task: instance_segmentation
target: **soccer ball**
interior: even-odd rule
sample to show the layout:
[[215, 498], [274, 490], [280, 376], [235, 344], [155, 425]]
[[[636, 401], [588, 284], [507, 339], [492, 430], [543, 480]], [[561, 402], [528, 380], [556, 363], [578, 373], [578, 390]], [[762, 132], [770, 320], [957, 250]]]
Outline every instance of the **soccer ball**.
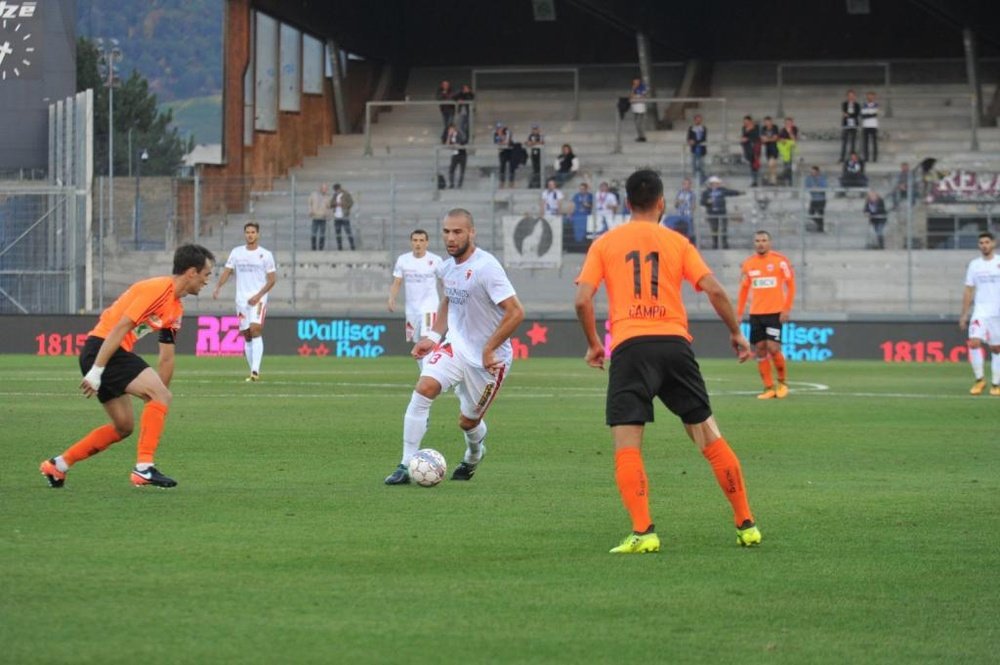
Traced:
[[408, 466], [408, 470], [411, 478], [416, 484], [426, 487], [430, 487], [438, 484], [443, 480], [447, 470], [446, 461], [442, 454], [432, 449], [426, 448], [418, 451], [411, 459]]

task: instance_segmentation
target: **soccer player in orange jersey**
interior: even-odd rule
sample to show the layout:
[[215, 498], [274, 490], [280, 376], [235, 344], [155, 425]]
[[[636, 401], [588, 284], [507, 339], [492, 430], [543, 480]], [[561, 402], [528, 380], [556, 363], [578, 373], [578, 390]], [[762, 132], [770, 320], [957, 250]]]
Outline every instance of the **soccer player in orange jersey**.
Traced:
[[[785, 398], [789, 392], [786, 382], [786, 362], [782, 352], [781, 341], [782, 325], [788, 321], [795, 294], [794, 272], [787, 257], [772, 250], [770, 232], [756, 231], [754, 238], [755, 254], [745, 260], [741, 268], [741, 281], [737, 306], [738, 318], [742, 319], [748, 297], [750, 298], [750, 341], [755, 347], [758, 368], [765, 390], [758, 395], [758, 399]], [[771, 366], [777, 372], [777, 386], [775, 386]]]
[[597, 332], [593, 299], [602, 281], [608, 294], [611, 329], [611, 364], [606, 404], [606, 422], [611, 428], [615, 449], [615, 477], [621, 497], [631, 519], [633, 531], [611, 553], [642, 553], [659, 551], [660, 544], [649, 510], [649, 489], [641, 451], [645, 423], [654, 420], [653, 401], [656, 397], [683, 421], [686, 432], [709, 462], [723, 492], [733, 508], [738, 544], [745, 546], [758, 545], [762, 538], [750, 511], [740, 463], [723, 436], [713, 416], [705, 384], [690, 344], [691, 340], [681, 294], [682, 281], [687, 281], [705, 294], [730, 333], [730, 341], [741, 363], [750, 357], [750, 345], [742, 334], [730, 299], [697, 250], [683, 235], [659, 225], [665, 206], [662, 181], [654, 171], [640, 170], [630, 176], [625, 187], [632, 212], [631, 220], [598, 238], [589, 250], [577, 281], [576, 311], [589, 344], [585, 360], [592, 367], [603, 369], [606, 351]]
[[[43, 461], [39, 469], [52, 488], [63, 487], [70, 466], [104, 450], [112, 444], [129, 436], [135, 427], [131, 394], [145, 401], [140, 420], [137, 463], [130, 475], [134, 486], [174, 487], [177, 483], [157, 470], [154, 465], [154, 454], [158, 446], [171, 400], [168, 387], [173, 374], [176, 336], [180, 328], [183, 311], [181, 300], [186, 295], [197, 295], [209, 281], [215, 260], [211, 252], [200, 245], [184, 245], [175, 250], [172, 275], [148, 279], [135, 283], [101, 314], [98, 324], [90, 333], [81, 351], [79, 362], [84, 378], [79, 387], [87, 398], [96, 395], [112, 422], [95, 429], [58, 456]], [[158, 371], [154, 371], [133, 349], [138, 338], [153, 331], [158, 331], [159, 343]]]

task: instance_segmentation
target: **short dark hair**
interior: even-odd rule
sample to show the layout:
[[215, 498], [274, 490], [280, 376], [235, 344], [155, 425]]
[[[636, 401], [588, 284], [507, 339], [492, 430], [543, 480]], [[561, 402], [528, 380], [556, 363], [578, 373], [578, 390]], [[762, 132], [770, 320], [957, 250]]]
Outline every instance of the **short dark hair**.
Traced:
[[754, 234], [755, 236], [760, 235], [765, 236], [769, 239], [771, 239], [771, 235], [769, 231], [765, 230], [757, 230]]
[[185, 273], [188, 269], [193, 267], [200, 272], [205, 266], [208, 261], [215, 262], [215, 257], [213, 253], [203, 246], [194, 244], [186, 244], [177, 248], [174, 254], [173, 267], [173, 275], [180, 275]]
[[250, 221], [244, 224], [243, 230], [245, 231], [248, 227], [253, 227], [259, 234], [260, 228], [260, 226], [258, 222], [254, 221]]
[[991, 240], [995, 240], [995, 235], [990, 231], [984, 231], [980, 233], [979, 232], [978, 239], [986, 238], [988, 238]]
[[655, 171], [647, 169], [643, 169], [632, 173], [626, 182], [626, 191], [629, 203], [633, 210], [650, 210], [663, 195], [664, 190], [662, 181]]
[[416, 229], [411, 232], [410, 237], [412, 240], [415, 235], [423, 235], [425, 239], [429, 239], [429, 235], [427, 231], [423, 229]]

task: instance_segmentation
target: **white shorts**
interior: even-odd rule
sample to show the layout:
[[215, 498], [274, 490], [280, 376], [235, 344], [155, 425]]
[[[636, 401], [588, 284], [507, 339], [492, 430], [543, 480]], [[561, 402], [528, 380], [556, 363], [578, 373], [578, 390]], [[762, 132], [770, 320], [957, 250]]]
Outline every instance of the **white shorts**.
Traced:
[[968, 335], [969, 339], [976, 339], [983, 340], [992, 346], [1000, 345], [1000, 316], [986, 317], [981, 317], [973, 316], [969, 323], [968, 330]]
[[436, 320], [437, 311], [435, 310], [412, 316], [407, 316], [405, 327], [405, 337], [406, 341], [415, 343], [421, 339], [427, 332], [431, 330]]
[[246, 304], [237, 304], [237, 316], [239, 320], [239, 331], [245, 331], [253, 324], [258, 324], [262, 325], [266, 314], [266, 303], [262, 301], [252, 307]]
[[428, 376], [439, 382], [444, 393], [453, 387], [459, 399], [461, 414], [470, 419], [481, 419], [496, 397], [510, 368], [509, 362], [494, 372], [470, 364], [452, 352], [450, 345], [446, 343], [425, 356], [421, 376]]

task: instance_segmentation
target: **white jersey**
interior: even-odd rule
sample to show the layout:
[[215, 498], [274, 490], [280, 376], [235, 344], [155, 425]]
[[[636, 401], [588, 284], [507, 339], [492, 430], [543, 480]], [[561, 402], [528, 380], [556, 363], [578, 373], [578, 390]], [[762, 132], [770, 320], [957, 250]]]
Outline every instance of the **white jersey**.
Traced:
[[564, 197], [562, 191], [558, 189], [544, 189], [541, 195], [544, 206], [544, 211], [546, 215], [558, 215], [560, 211], [560, 204]]
[[990, 260], [979, 257], [970, 261], [965, 280], [965, 286], [975, 288], [974, 303], [972, 319], [995, 317], [1000, 316], [1000, 255], [995, 254]]
[[[236, 282], [236, 305], [246, 305], [248, 300], [259, 292], [267, 282], [267, 274], [276, 272], [276, 265], [271, 252], [259, 246], [253, 250], [248, 250], [245, 245], [233, 248], [224, 267], [234, 271]], [[261, 303], [267, 303], [268, 293], [261, 298]]]
[[[446, 339], [451, 345], [454, 353], [460, 356], [469, 364], [476, 367], [482, 367], [482, 352], [488, 340], [493, 334], [503, 317], [503, 309], [497, 304], [517, 294], [501, 265], [494, 256], [480, 248], [476, 248], [470, 257], [458, 265], [451, 256], [441, 264], [438, 274], [443, 283], [445, 296], [448, 300], [448, 326]], [[496, 359], [509, 363], [512, 359], [512, 344], [507, 338], [495, 352]]]
[[612, 192], [599, 192], [595, 196], [595, 202], [598, 214], [609, 216], [614, 215], [618, 205], [618, 200], [616, 195]]
[[437, 269], [442, 265], [442, 258], [428, 251], [420, 258], [415, 257], [412, 251], [398, 257], [392, 273], [394, 278], [402, 279], [405, 286], [405, 309], [407, 318], [417, 317], [427, 312], [436, 312], [439, 304], [439, 297], [437, 287]]

